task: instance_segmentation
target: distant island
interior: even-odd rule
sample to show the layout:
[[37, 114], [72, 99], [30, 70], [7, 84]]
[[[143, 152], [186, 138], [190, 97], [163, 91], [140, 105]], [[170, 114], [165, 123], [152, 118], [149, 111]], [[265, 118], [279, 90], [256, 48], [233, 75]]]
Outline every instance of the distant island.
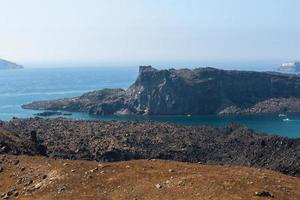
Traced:
[[279, 71], [283, 72], [298, 73], [300, 72], [300, 62], [287, 62], [289, 63], [285, 63], [280, 66]]
[[22, 66], [12, 62], [6, 60], [0, 59], [0, 70], [15, 69], [20, 69], [24, 68]]
[[23, 106], [24, 109], [77, 111], [98, 115], [206, 115], [213, 114], [222, 115], [261, 114], [300, 113], [300, 76], [293, 74], [287, 74], [272, 72], [239, 71], [235, 70], [224, 70], [207, 67], [203, 68], [189, 69], [179, 69], [159, 70], [149, 66], [141, 66], [137, 80], [127, 90], [119, 89], [106, 89], [90, 92], [78, 97], [47, 101], [34, 102]]

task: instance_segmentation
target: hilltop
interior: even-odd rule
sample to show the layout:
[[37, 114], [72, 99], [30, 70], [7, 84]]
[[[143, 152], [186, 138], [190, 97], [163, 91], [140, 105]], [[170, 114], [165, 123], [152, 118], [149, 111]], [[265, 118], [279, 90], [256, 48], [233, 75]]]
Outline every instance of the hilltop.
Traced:
[[0, 70], [5, 69], [19, 69], [23, 68], [22, 66], [12, 62], [1, 59], [0, 60]]
[[293, 200], [300, 199], [300, 179], [267, 170], [239, 167], [196, 164], [156, 160], [144, 160], [108, 163], [103, 163], [92, 161], [76, 161], [53, 159], [42, 157], [16, 156], [0, 155], [0, 194], [2, 199], [9, 199], [32, 200], [41, 199], [45, 200], [56, 199], [71, 200], [76, 199], [89, 200], [94, 199], [153, 200], [159, 199], [172, 200], [191, 200], [196, 199], [209, 200], [213, 199], [232, 200], [247, 200], [251, 199], [255, 200], [264, 199]]
[[35, 102], [22, 106], [26, 109], [78, 111], [98, 115], [122, 114], [159, 115], [198, 115], [217, 114], [221, 115], [240, 114], [267, 114], [290, 113], [300, 113], [300, 76], [296, 75], [271, 72], [263, 72], [223, 70], [212, 68], [180, 69], [158, 70], [150, 66], [142, 66], [136, 81], [126, 90], [120, 89], [106, 89], [90, 92], [78, 97], [46, 101]]

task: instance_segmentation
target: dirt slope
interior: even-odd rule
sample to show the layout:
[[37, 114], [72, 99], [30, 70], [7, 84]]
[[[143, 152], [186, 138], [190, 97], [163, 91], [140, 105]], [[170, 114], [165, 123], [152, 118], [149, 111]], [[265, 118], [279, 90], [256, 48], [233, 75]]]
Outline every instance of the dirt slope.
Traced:
[[2, 199], [41, 199], [45, 200], [50, 199], [96, 199], [98, 200], [113, 199], [117, 200], [122, 199], [189, 199], [216, 199], [220, 200], [251, 199], [265, 199], [296, 200], [300, 200], [300, 179], [284, 175], [273, 171], [251, 168], [206, 165], [156, 160], [145, 160], [109, 163], [102, 163], [90, 161], [79, 161], [59, 160], [39, 157], [0, 155], [0, 193]]

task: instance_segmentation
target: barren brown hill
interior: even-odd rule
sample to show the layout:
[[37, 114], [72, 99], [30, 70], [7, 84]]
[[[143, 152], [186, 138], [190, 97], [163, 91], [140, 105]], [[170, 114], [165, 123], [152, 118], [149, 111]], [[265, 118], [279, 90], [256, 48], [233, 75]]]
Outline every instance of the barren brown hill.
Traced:
[[300, 200], [300, 179], [275, 172], [261, 169], [226, 166], [207, 165], [176, 162], [172, 161], [150, 160], [128, 161], [109, 163], [103, 163], [92, 161], [81, 161], [59, 160], [40, 157], [0, 155], [0, 193], [2, 199], [41, 199], [45, 200], [50, 199], [62, 199], [66, 200], [81, 199], [93, 199], [102, 200], [109, 199], [121, 200], [131, 199], [186, 199], [190, 200], [195, 199], [209, 199], [228, 200], [243, 199], [247, 200], [256, 199]]

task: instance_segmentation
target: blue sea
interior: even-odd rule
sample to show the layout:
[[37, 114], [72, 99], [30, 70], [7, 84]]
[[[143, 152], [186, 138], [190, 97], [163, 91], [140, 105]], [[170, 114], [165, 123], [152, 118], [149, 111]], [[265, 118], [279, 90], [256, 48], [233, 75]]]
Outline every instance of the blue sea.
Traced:
[[[38, 100], [45, 100], [61, 98], [78, 96], [86, 92], [98, 89], [107, 88], [128, 88], [136, 79], [138, 72], [138, 67], [78, 67], [74, 68], [70, 67], [68, 68], [27, 68], [20, 70], [4, 70], [0, 71], [0, 120], [9, 120], [13, 117], [25, 118], [32, 117], [38, 111], [26, 110], [22, 109], [20, 105]], [[169, 122], [181, 124], [196, 125], [210, 125], [220, 127], [225, 126], [231, 123], [238, 123], [243, 124], [257, 131], [272, 134], [290, 137], [291, 138], [300, 138], [300, 115], [293, 115], [288, 117], [292, 120], [285, 122], [277, 116], [248, 116], [228, 117], [206, 116], [114, 116], [94, 116], [83, 113], [73, 113], [72, 118], [95, 120], [155, 120], [163, 122]]]

